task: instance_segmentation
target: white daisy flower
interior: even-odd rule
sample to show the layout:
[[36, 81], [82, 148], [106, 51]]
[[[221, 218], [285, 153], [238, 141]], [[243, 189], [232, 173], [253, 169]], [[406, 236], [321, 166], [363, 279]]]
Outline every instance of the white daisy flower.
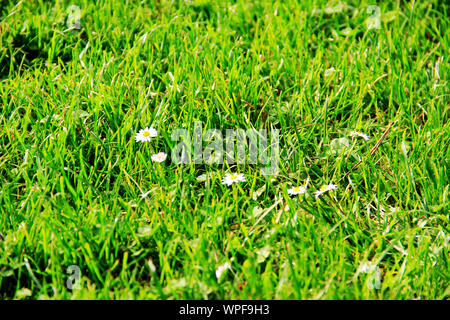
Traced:
[[157, 135], [157, 131], [152, 127], [148, 127], [144, 129], [142, 129], [136, 134], [135, 138], [136, 142], [150, 142], [151, 138], [156, 137]]
[[215, 272], [216, 274], [217, 279], [219, 280], [221, 279], [223, 274], [229, 269], [231, 269], [231, 266], [229, 262], [227, 262], [222, 265], [218, 266], [218, 267]]
[[288, 190], [288, 194], [291, 195], [295, 195], [302, 194], [306, 193], [307, 189], [305, 187], [301, 186], [299, 186], [289, 189]]
[[241, 182], [245, 182], [246, 180], [244, 174], [231, 173], [227, 173], [222, 181], [222, 184], [225, 184], [229, 186], [234, 183]]
[[369, 140], [369, 137], [365, 134], [361, 132], [355, 131], [351, 131], [350, 133], [350, 137], [352, 137], [352, 138], [356, 136], [358, 136], [362, 138], [367, 141]]
[[155, 154], [151, 156], [151, 160], [157, 162], [161, 163], [162, 162], [166, 160], [167, 156], [167, 154], [163, 152], [161, 152], [156, 154]]
[[299, 186], [289, 189], [288, 192], [289, 195], [294, 195], [303, 194], [307, 192], [307, 188], [310, 178], [308, 177], [304, 186]]
[[317, 198], [324, 193], [329, 191], [337, 189], [337, 185], [333, 184], [328, 184], [330, 185], [323, 185], [319, 190], [315, 192], [315, 197]]

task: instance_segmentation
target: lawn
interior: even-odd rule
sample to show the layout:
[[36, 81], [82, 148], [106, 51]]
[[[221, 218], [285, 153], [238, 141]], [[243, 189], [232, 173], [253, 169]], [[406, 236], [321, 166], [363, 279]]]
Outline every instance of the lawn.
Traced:
[[[315, 1], [223, 0], [73, 1], [1, 0], [0, 5], [0, 299], [450, 299], [449, 244], [450, 125], [449, 120], [449, 7], [446, 1]], [[279, 170], [264, 172], [265, 163], [242, 163], [201, 161], [208, 143], [208, 129], [215, 129], [225, 137], [227, 130], [247, 129], [266, 130], [268, 139], [278, 133], [278, 151], [268, 148]], [[175, 162], [173, 156], [183, 137], [184, 155], [192, 158], [200, 149], [200, 161]], [[196, 124], [203, 146], [197, 150], [187, 142], [196, 139]], [[155, 129], [157, 134], [138, 135], [145, 128]], [[173, 138], [176, 131], [185, 133], [178, 141]]]

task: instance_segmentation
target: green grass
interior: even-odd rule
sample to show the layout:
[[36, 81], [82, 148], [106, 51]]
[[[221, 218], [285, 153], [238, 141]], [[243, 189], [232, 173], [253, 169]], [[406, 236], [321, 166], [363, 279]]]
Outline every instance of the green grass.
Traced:
[[[312, 1], [112, 1], [1, 1], [0, 5], [0, 299], [432, 299], [449, 299], [449, 141], [449, 8], [444, 1], [380, 1], [381, 29], [367, 29], [369, 1], [352, 1], [339, 9], [338, 2]], [[175, 143], [169, 137], [176, 127], [193, 131], [194, 121], [202, 121], [204, 129], [254, 128], [261, 129], [277, 128], [280, 132], [280, 172], [274, 176], [263, 176], [255, 165], [174, 165], [169, 159], [164, 163], [151, 163], [150, 154], [161, 151], [169, 153]], [[339, 181], [362, 157], [364, 162], [339, 182], [338, 189], [316, 200], [313, 193], [321, 184]], [[153, 123], [160, 135], [147, 145], [134, 142], [135, 132]], [[72, 3], [81, 7], [81, 30], [67, 30], [67, 9]], [[220, 180], [230, 170], [244, 173], [248, 181], [228, 188]], [[81, 273], [80, 289], [68, 290], [68, 266], [78, 265]], [[310, 177], [307, 196], [290, 197], [286, 191], [293, 185], [303, 184]], [[366, 157], [390, 123], [395, 122], [375, 155]], [[350, 130], [359, 130], [371, 136], [370, 141], [349, 138]], [[228, 262], [230, 267], [218, 280], [215, 270]], [[363, 264], [372, 264], [372, 271], [360, 272]], [[335, 143], [346, 137], [348, 148]], [[379, 288], [369, 284], [378, 278]]]

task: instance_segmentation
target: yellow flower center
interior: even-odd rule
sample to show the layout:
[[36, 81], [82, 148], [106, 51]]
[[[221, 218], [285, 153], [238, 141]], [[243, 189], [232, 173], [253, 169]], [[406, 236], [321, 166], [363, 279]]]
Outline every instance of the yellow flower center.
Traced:
[[234, 180], [237, 179], [237, 175], [232, 174], [230, 177], [230, 180]]
[[295, 187], [294, 190], [295, 192], [299, 192], [300, 191], [300, 187]]
[[150, 132], [148, 131], [144, 131], [143, 134], [144, 137], [146, 137], [150, 135]]
[[323, 191], [321, 192], [326, 191], [327, 187], [328, 186], [324, 185], [322, 187], [321, 185], [320, 191]]

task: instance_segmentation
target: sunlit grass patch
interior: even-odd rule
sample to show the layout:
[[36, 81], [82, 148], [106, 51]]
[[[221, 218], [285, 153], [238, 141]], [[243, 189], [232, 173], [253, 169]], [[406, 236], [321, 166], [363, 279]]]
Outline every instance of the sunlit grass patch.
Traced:
[[[403, 3], [383, 2], [374, 7], [372, 2], [282, 1], [102, 1], [78, 4], [61, 1], [2, 1], [0, 5], [0, 297], [4, 299], [94, 298], [221, 299], [448, 299], [449, 184], [448, 5], [443, 1]], [[253, 163], [173, 163], [173, 130], [182, 129], [194, 136], [196, 122], [202, 122], [201, 136], [211, 129], [279, 130], [278, 173], [267, 176]]]

